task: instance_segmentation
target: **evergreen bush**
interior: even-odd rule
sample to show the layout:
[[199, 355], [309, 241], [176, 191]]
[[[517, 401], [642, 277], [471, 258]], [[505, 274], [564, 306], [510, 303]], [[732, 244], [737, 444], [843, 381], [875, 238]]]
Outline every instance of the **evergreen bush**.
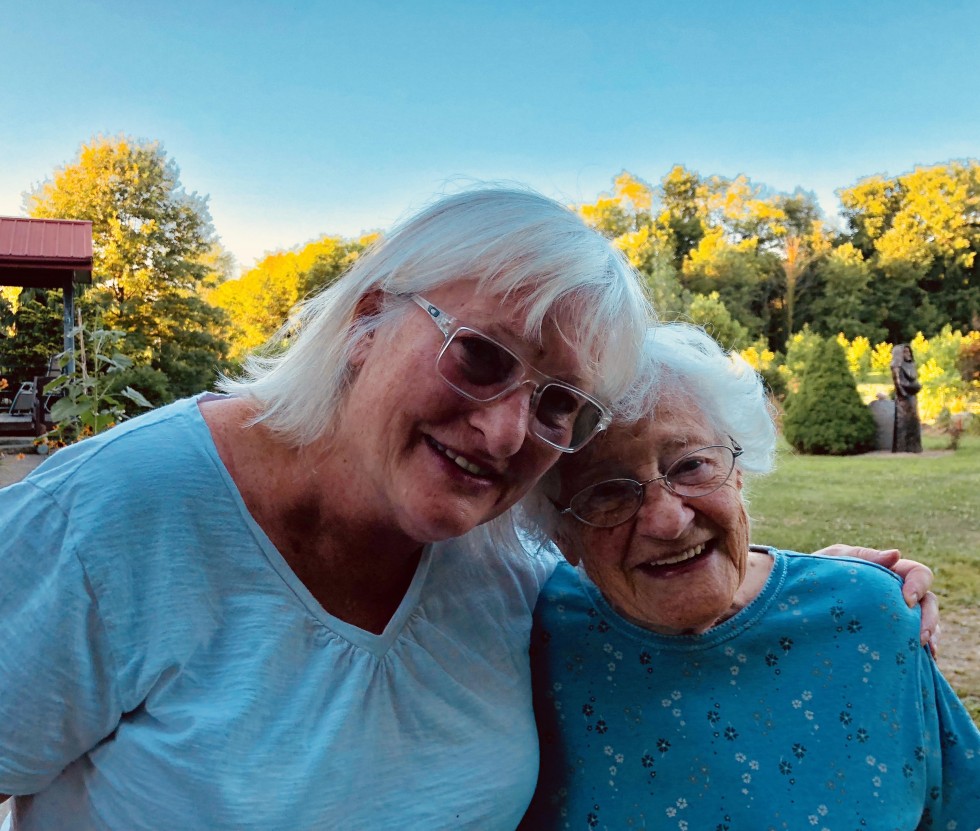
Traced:
[[871, 450], [875, 447], [876, 428], [873, 416], [861, 400], [853, 377], [849, 371], [844, 351], [835, 338], [829, 338], [816, 344], [803, 371], [799, 390], [788, 397], [782, 426], [785, 438], [795, 449], [803, 453], [821, 455], [849, 455]]

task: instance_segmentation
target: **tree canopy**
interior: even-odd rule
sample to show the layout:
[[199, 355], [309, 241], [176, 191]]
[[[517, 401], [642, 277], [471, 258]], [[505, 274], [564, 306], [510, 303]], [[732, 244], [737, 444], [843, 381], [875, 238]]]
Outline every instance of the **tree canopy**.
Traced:
[[142, 390], [156, 404], [209, 387], [226, 358], [225, 315], [199, 296], [203, 286], [221, 260], [205, 197], [184, 191], [177, 166], [158, 142], [143, 141], [124, 136], [98, 136], [82, 146], [73, 162], [55, 171], [51, 179], [38, 186], [26, 199], [30, 216], [91, 220], [93, 224], [93, 284], [79, 301], [84, 314], [99, 317], [104, 328], [125, 332], [120, 348], [133, 362], [132, 376], [119, 381]]

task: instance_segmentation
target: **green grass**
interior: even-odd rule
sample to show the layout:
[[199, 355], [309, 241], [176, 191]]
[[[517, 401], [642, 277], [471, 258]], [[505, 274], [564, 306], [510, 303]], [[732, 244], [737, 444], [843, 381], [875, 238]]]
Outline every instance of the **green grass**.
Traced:
[[[980, 604], [980, 437], [964, 436], [957, 451], [935, 456], [877, 454], [849, 457], [799, 456], [785, 446], [780, 450], [775, 473], [750, 483], [750, 512], [753, 518], [753, 541], [806, 552], [836, 542], [900, 549], [904, 555], [926, 562], [937, 575], [934, 589], [944, 603], [956, 608]], [[926, 439], [926, 450], [944, 448], [946, 438]]]
[[[753, 524], [752, 541], [800, 551], [811, 551], [836, 542], [900, 549], [903, 555], [927, 563], [935, 573], [934, 588], [944, 612], [955, 609], [973, 612], [980, 603], [980, 436], [963, 436], [958, 450], [937, 455], [872, 454], [852, 457], [823, 457], [798, 455], [784, 444], [780, 450], [775, 473], [750, 483], [749, 500]], [[980, 689], [958, 690], [976, 720], [980, 723]], [[948, 440], [943, 436], [924, 436], [925, 451], [946, 449]]]

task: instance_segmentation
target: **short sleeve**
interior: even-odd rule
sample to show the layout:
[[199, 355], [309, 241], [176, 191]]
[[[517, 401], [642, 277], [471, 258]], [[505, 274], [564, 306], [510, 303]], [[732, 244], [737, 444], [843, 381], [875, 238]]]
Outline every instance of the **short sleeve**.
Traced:
[[0, 618], [3, 622], [0, 643], [0, 792], [16, 795], [34, 793], [46, 787], [71, 762], [92, 748], [115, 729], [121, 714], [111, 651], [95, 594], [80, 560], [64, 513], [48, 495], [28, 480], [0, 490]]

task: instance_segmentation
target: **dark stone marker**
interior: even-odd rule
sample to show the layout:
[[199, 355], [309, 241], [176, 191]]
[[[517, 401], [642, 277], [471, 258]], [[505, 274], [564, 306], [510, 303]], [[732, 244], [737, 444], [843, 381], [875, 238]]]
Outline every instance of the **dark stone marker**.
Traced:
[[876, 450], [882, 450], [891, 451], [893, 447], [895, 423], [895, 402], [881, 393], [878, 398], [871, 402], [868, 406], [875, 420], [877, 430], [876, 439]]

